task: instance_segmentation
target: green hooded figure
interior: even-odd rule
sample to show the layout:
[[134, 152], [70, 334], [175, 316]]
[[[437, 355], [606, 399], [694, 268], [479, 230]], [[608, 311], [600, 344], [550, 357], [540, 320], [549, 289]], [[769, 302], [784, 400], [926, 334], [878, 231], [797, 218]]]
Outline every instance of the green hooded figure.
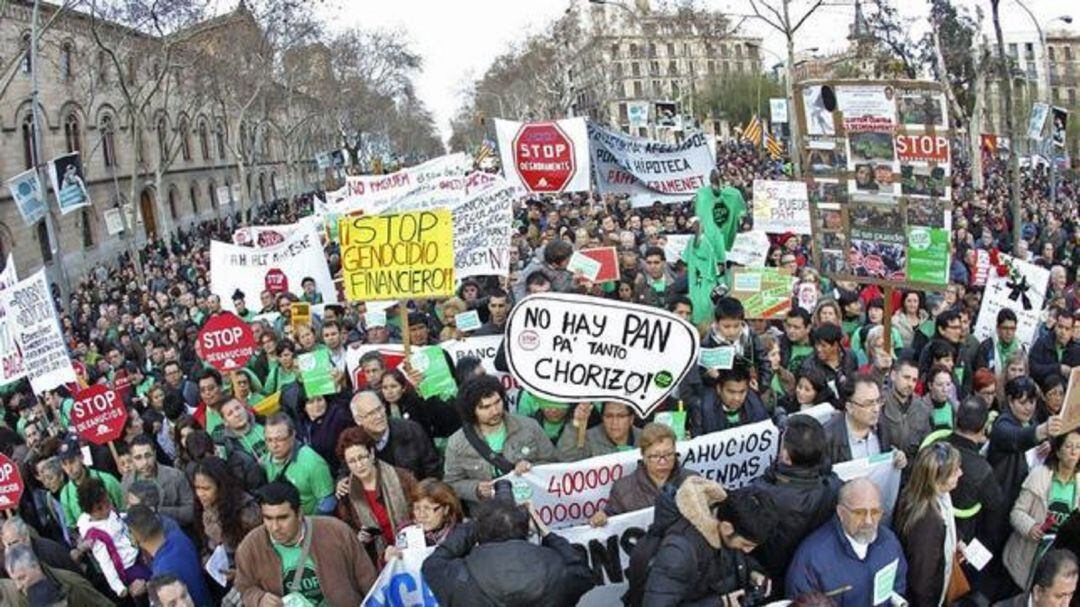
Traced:
[[710, 175], [710, 185], [699, 189], [695, 199], [695, 214], [701, 223], [703, 233], [710, 242], [719, 262], [726, 262], [726, 251], [731, 249], [741, 221], [746, 212], [746, 203], [740, 191], [736, 188], [729, 185], [721, 186], [720, 170], [714, 168]]
[[719, 280], [719, 276], [717, 267], [719, 262], [718, 257], [711, 242], [705, 233], [699, 221], [699, 227], [694, 237], [688, 241], [686, 249], [683, 256], [687, 264], [687, 278], [689, 295], [693, 308], [691, 321], [696, 326], [711, 319], [713, 308], [711, 294]]

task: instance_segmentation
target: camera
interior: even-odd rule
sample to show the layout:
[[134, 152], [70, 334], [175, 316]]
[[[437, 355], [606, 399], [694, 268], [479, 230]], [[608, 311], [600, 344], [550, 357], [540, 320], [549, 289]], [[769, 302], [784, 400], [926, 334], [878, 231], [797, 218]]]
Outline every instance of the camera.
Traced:
[[511, 481], [505, 479], [494, 481], [493, 486], [494, 494], [492, 499], [500, 500], [512, 505], [517, 504], [514, 497], [513, 486]]

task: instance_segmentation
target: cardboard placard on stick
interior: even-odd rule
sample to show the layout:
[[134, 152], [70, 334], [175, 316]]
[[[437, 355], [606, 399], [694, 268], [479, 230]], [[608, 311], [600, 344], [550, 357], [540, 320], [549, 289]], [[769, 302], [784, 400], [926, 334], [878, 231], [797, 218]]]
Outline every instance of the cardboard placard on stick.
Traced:
[[1063, 431], [1068, 432], [1080, 427], [1080, 367], [1073, 367], [1069, 377], [1064, 401], [1061, 412], [1061, 416], [1063, 423]]

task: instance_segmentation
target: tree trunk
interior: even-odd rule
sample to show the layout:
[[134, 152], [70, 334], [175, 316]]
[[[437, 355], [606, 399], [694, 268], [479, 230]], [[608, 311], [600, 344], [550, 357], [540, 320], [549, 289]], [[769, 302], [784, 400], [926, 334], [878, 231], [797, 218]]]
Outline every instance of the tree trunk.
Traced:
[[999, 8], [1000, 0], [991, 0], [992, 14], [999, 61], [999, 78], [1003, 87], [1004, 111], [1004, 117], [1006, 129], [1010, 142], [1009, 164], [1010, 180], [1010, 192], [1013, 223], [1013, 252], [1018, 251], [1021, 232], [1022, 219], [1020, 209], [1020, 193], [1019, 140], [1016, 134], [1013, 110], [1012, 84], [1009, 66], [1006, 56], [1002, 30], [999, 15]]

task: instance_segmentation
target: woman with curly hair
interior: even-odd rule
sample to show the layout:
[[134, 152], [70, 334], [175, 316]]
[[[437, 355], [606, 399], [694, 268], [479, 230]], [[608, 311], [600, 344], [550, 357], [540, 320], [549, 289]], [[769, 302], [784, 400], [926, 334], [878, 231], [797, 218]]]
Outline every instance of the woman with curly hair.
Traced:
[[211, 455], [193, 465], [193, 485], [195, 496], [195, 517], [197, 536], [203, 556], [207, 557], [220, 546], [224, 547], [230, 563], [230, 572], [225, 575], [231, 579], [234, 552], [245, 536], [262, 522], [260, 509], [256, 500], [244, 490], [223, 460]]

